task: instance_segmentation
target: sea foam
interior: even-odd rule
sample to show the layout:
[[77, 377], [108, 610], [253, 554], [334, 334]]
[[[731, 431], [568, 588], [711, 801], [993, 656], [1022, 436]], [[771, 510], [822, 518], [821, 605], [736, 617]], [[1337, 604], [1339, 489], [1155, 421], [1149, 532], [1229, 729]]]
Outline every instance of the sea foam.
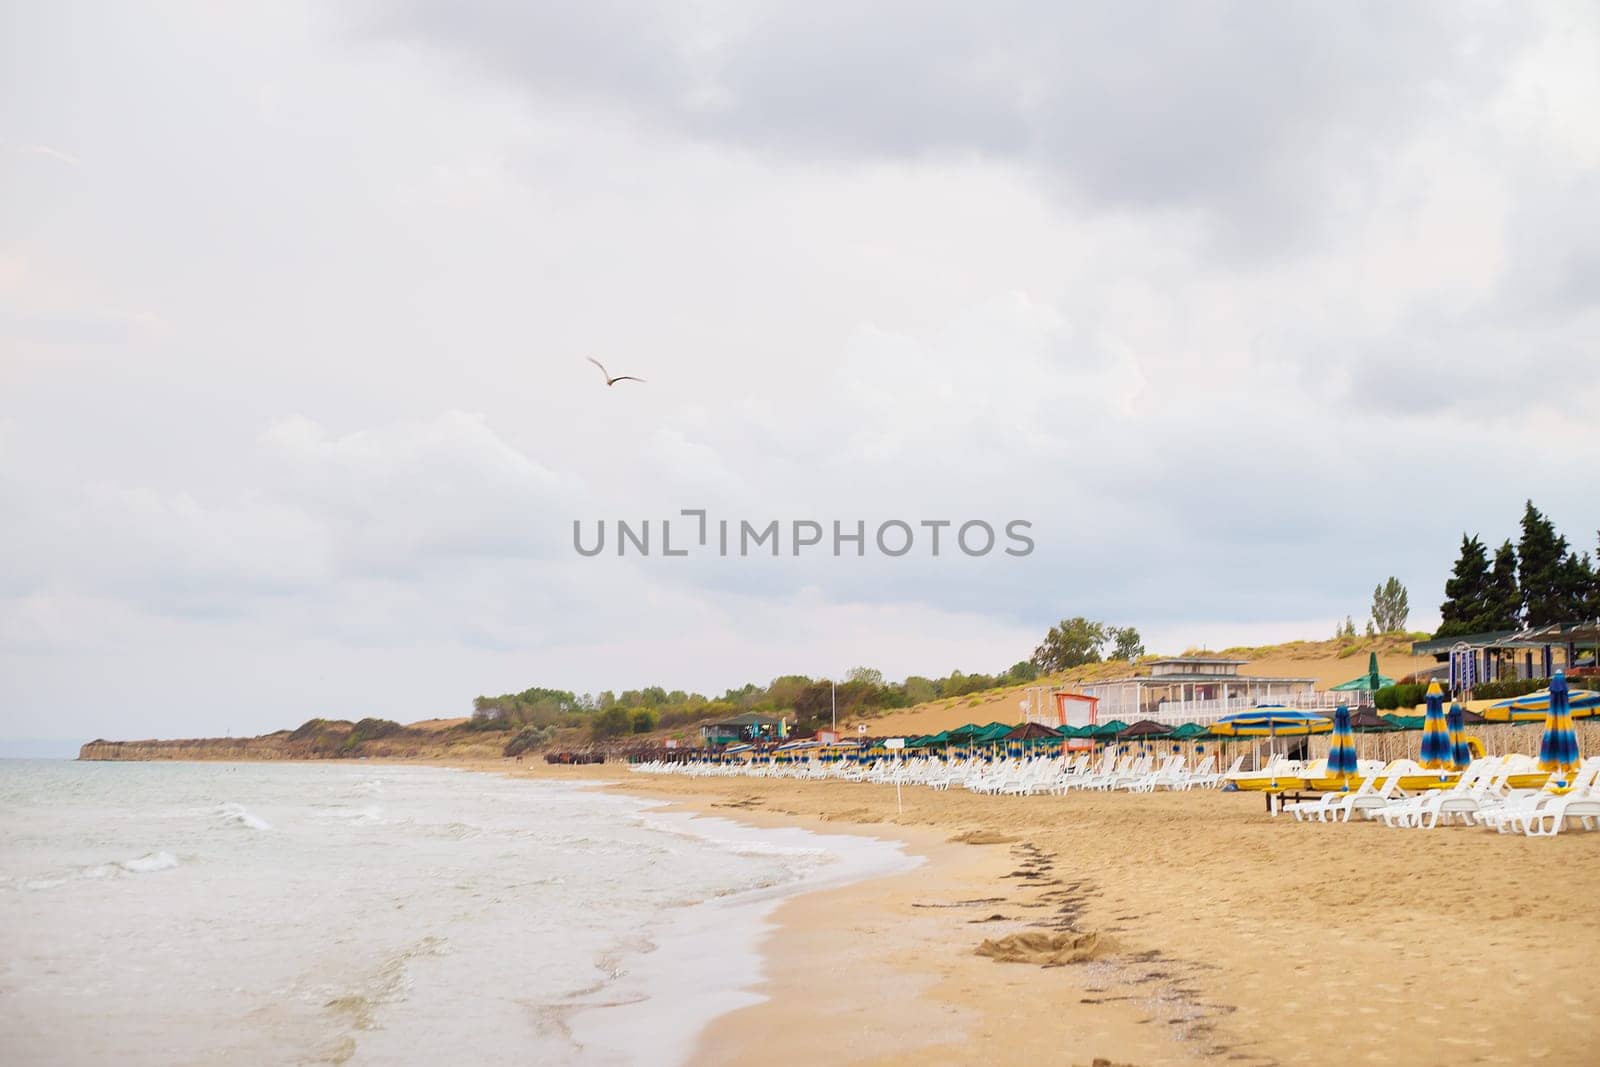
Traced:
[[269, 823], [250, 812], [241, 805], [233, 803], [225, 803], [218, 808], [218, 814], [220, 821], [227, 824], [241, 826], [252, 830], [263, 831], [273, 829]]
[[155, 872], [174, 868], [180, 865], [178, 858], [169, 852], [163, 851], [158, 851], [129, 860], [119, 862], [118, 866], [131, 873], [142, 874]]

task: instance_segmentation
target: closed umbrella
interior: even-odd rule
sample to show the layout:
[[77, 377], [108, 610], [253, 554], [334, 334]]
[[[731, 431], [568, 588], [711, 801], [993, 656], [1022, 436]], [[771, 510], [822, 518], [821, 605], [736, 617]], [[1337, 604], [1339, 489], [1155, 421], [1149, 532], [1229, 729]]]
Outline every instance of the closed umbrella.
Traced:
[[1568, 707], [1568, 685], [1563, 671], [1557, 671], [1552, 679], [1550, 689], [1550, 709], [1541, 740], [1539, 760], [1540, 769], [1559, 776], [1557, 785], [1566, 786], [1567, 777], [1578, 765], [1580, 754]]
[[1343, 790], [1348, 791], [1350, 777], [1359, 771], [1350, 714], [1348, 706], [1341, 704], [1335, 709], [1326, 774], [1330, 777], [1343, 777]]
[[1447, 770], [1451, 762], [1451, 746], [1447, 719], [1443, 707], [1443, 691], [1438, 681], [1429, 682], [1425, 697], [1426, 709], [1424, 719], [1419, 762], [1424, 769]]
[[1464, 718], [1464, 710], [1459, 703], [1453, 703], [1447, 715], [1447, 724], [1451, 753], [1450, 768], [1459, 771], [1464, 770], [1472, 761], [1471, 752], [1466, 740]]

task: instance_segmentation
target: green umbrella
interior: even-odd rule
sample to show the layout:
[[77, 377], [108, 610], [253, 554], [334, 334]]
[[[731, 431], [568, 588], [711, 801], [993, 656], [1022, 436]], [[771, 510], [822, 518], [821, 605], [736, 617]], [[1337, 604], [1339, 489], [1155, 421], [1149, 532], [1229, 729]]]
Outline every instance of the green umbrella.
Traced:
[[1374, 692], [1378, 689], [1395, 684], [1394, 680], [1381, 674], [1378, 669], [1377, 655], [1373, 651], [1369, 656], [1369, 664], [1367, 674], [1331, 687], [1329, 691], [1338, 691], [1342, 692], [1357, 691]]

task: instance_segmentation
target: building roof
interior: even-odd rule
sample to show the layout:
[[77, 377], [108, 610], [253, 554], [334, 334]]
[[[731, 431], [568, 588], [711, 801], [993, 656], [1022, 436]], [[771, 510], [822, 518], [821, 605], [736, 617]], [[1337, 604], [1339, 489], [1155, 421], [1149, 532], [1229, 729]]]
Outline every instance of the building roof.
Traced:
[[1177, 656], [1175, 657], [1162, 657], [1145, 661], [1152, 666], [1162, 664], [1218, 664], [1238, 666], [1251, 662], [1246, 659], [1236, 659], [1212, 656]]
[[1080, 688], [1088, 689], [1093, 687], [1137, 682], [1154, 685], [1181, 684], [1185, 683], [1228, 684], [1274, 682], [1302, 682], [1316, 684], [1317, 678], [1245, 675], [1239, 674], [1226, 675], [1206, 674], [1164, 674], [1157, 676], [1135, 676], [1081, 683]]
[[780, 725], [780, 717], [755, 713], [744, 713], [706, 724], [707, 728], [726, 726], [739, 727], [754, 725]]
[[1452, 636], [1413, 643], [1411, 650], [1412, 655], [1443, 655], [1459, 644], [1477, 647], [1484, 647], [1498, 644], [1505, 639], [1512, 636], [1516, 631], [1506, 630], [1499, 630]]

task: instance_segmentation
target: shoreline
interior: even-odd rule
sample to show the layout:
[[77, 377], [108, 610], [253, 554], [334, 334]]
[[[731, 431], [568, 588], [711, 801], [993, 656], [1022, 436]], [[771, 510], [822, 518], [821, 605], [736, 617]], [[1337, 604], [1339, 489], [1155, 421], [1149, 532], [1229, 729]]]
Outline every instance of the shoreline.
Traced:
[[1464, 827], [1393, 831], [1375, 823], [1309, 824], [1265, 815], [1255, 794], [1209, 792], [1002, 797], [921, 788], [906, 791], [902, 814], [892, 786], [837, 781], [636, 775], [620, 764], [582, 765], [422, 759], [363, 761], [365, 766], [412, 764], [595, 787], [756, 828], [793, 828], [891, 839], [926, 860], [916, 871], [788, 896], [771, 909], [759, 941], [760, 973], [747, 992], [767, 998], [697, 1022], [691, 1063], [811, 1064], [820, 1053], [830, 1061], [927, 1067], [932, 1064], [1185, 1064], [1217, 1058], [1245, 1065], [1318, 1064], [1333, 1052], [1355, 1062], [1519, 1064], [1588, 1061], [1600, 1006], [1579, 981], [1600, 955], [1600, 914], [1584, 906], [1580, 889], [1600, 881], [1598, 839], [1577, 831], [1539, 840]]
[[[866, 809], [809, 813], [786, 804], [769, 808], [739, 794], [740, 779], [666, 779], [677, 787], [664, 794], [656, 777], [606, 774], [604, 764], [508, 771], [510, 776], [588, 782], [607, 791], [667, 802], [657, 811], [733, 820], [752, 829], [796, 829], [826, 837], [854, 836], [898, 842], [924, 863], [911, 871], [870, 876], [841, 886], [802, 888], [783, 896], [764, 919], [766, 928], [755, 944], [760, 961], [755, 982], [745, 988], [747, 1003], [710, 1017], [699, 1028], [688, 1063], [737, 1065], [758, 1061], [781, 1067], [810, 1067], [822, 1046], [830, 1062], [909, 1065], [991, 1063], [1190, 1063], [1197, 1057], [1159, 1030], [1151, 1032], [1143, 1005], [1095, 1001], [1091, 1010], [1077, 1003], [1116, 979], [1117, 965], [1094, 960], [1106, 954], [1089, 949], [1091, 973], [1067, 978], [1065, 965], [1051, 965], [1055, 981], [1037, 983], [1038, 964], [1019, 967], [974, 954], [983, 938], [1027, 932], [1038, 919], [1030, 915], [1001, 916], [990, 909], [1017, 902], [993, 893], [1023, 866], [1039, 862], [1020, 838], [977, 830], [951, 836], [944, 828], [884, 817]], [[1053, 1018], [1049, 1027], [1016, 1028], [1016, 1021], [1048, 1012]], [[1074, 1048], [1061, 1047], [1063, 1016], [1069, 1016]], [[768, 780], [766, 786], [803, 788], [805, 784]], [[467, 769], [507, 772], [505, 767], [463, 766]]]
[[[916, 871], [924, 861], [893, 838], [787, 827], [781, 830], [789, 840], [773, 844], [765, 827], [684, 805], [631, 795], [608, 782], [601, 788], [648, 804], [640, 813], [646, 824], [663, 833], [683, 835], [715, 847], [731, 846], [735, 850], [824, 852], [830, 861], [792, 881], [707, 899], [678, 910], [648, 934], [650, 949], [626, 956], [615, 979], [603, 985], [604, 1002], [576, 1009], [566, 1019], [567, 1035], [577, 1049], [627, 1054], [632, 1062], [702, 1063], [694, 1053], [708, 1027], [741, 1010], [759, 1007], [769, 999], [759, 988], [768, 966], [767, 942], [775, 926], [774, 914], [792, 901], [878, 879], [899, 877]], [[703, 1022], [685, 1026], [684, 1014], [703, 1016]], [[682, 990], [665, 996], [662, 990]]]
[[[772, 913], [761, 1004], [713, 1019], [696, 1048], [695, 1063], [808, 1064], [816, 1060], [926, 1067], [931, 1064], [1186, 1064], [1218, 1058], [1241, 1064], [1318, 1064], [1333, 1050], [1355, 1061], [1511, 1064], [1586, 1061], [1600, 1005], [1569, 981], [1600, 957], [1600, 916], [1573, 901], [1572, 890], [1600, 879], [1600, 851], [1586, 833], [1536, 840], [1468, 828], [1390, 830], [1376, 824], [1305, 824], [1267, 817], [1255, 795], [1208, 792], [1003, 798], [916, 788], [897, 814], [894, 788], [863, 783], [635, 775], [601, 766], [523, 769], [533, 777], [604, 782], [616, 790], [754, 824], [895, 837], [929, 857], [919, 871], [792, 897]], [[1500, 976], [1491, 983], [1440, 981], [1455, 973]]]

